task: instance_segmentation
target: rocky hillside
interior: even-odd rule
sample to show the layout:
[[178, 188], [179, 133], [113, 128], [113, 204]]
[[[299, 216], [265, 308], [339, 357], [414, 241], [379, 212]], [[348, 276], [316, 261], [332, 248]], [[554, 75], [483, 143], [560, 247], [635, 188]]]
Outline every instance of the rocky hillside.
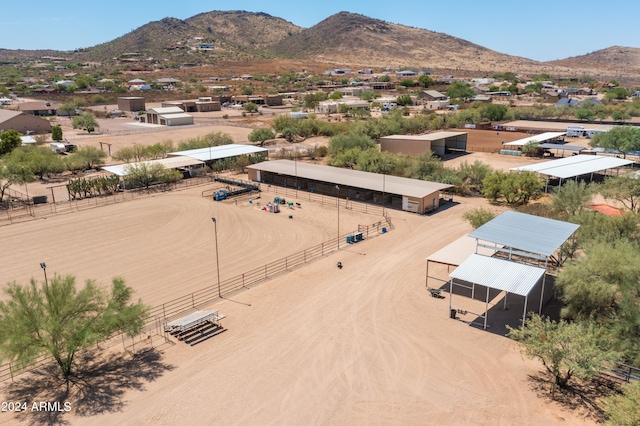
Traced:
[[589, 54], [549, 62], [550, 64], [568, 67], [577, 68], [576, 67], [607, 71], [614, 70], [617, 72], [627, 74], [640, 74], [640, 48], [614, 46], [608, 48], [589, 53]]
[[[268, 55], [269, 47], [283, 39], [300, 32], [301, 28], [285, 20], [262, 13], [235, 11], [225, 12], [216, 11], [200, 14], [185, 20], [167, 18], [147, 24], [115, 40], [85, 49], [80, 55], [83, 59], [103, 62], [127, 53], [137, 53], [146, 58], [163, 59], [201, 63], [212, 57], [221, 57], [225, 59], [240, 59], [239, 55], [244, 54], [243, 59]], [[205, 55], [193, 50], [198, 43], [212, 44], [215, 48]]]
[[[618, 79], [637, 78], [640, 70], [640, 48], [614, 47], [578, 57], [545, 63], [503, 54], [446, 34], [387, 22], [348, 12], [338, 13], [305, 30], [285, 20], [265, 14], [240, 11], [212, 11], [183, 20], [168, 18], [149, 23], [109, 42], [74, 52], [47, 51], [46, 56], [67, 56], [75, 62], [85, 61], [100, 62], [107, 67], [121, 62], [138, 63], [144, 67], [156, 64], [176, 66], [181, 64], [212, 65], [232, 61], [245, 63], [265, 59], [288, 59], [326, 64], [328, 69], [332, 64], [356, 67], [396, 67], [423, 68], [460, 74], [466, 71], [474, 74], [510, 71], [525, 73], [547, 73], [553, 75], [589, 75], [604, 79]], [[22, 60], [32, 54], [33, 59], [44, 56], [42, 51], [13, 51], [0, 49], [0, 61]], [[213, 48], [197, 49], [198, 44], [210, 44]]]

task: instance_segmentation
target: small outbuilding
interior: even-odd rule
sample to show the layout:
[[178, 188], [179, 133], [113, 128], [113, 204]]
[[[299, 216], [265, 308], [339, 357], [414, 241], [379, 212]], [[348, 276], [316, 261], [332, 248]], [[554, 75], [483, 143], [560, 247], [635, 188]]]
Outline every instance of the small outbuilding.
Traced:
[[381, 150], [395, 154], [414, 156], [419, 156], [431, 151], [437, 155], [443, 157], [447, 152], [454, 151], [466, 151], [467, 145], [467, 132], [438, 132], [420, 135], [393, 135], [382, 137], [380, 139]]
[[145, 101], [144, 97], [129, 96], [127, 97], [118, 97], [117, 100], [118, 106], [118, 110], [123, 111], [128, 111], [132, 112], [145, 111]]
[[170, 126], [194, 124], [194, 120], [193, 116], [185, 113], [180, 107], [166, 107], [164, 108], [152, 108], [146, 111], [145, 115], [140, 117], [142, 121], [151, 124], [156, 124]]

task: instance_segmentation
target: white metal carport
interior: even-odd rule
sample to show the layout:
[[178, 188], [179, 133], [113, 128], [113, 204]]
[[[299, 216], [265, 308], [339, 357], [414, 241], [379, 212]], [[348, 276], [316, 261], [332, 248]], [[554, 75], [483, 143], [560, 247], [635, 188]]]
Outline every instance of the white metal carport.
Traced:
[[[512, 261], [473, 254], [450, 274], [450, 300], [449, 309], [452, 310], [453, 286], [455, 280], [472, 283], [472, 296], [475, 292], [475, 285], [481, 285], [486, 287], [485, 313], [480, 316], [484, 319], [483, 329], [487, 328], [489, 296], [489, 290], [494, 289], [519, 295], [525, 298], [522, 324], [525, 324], [528, 296], [540, 280], [544, 278], [546, 272], [545, 268], [517, 263]], [[544, 291], [544, 283], [541, 290]]]

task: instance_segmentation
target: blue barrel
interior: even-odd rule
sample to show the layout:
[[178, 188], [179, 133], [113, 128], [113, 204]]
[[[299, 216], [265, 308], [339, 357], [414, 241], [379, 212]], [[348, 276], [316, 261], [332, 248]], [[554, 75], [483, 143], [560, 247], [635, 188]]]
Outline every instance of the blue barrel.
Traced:
[[386, 233], [387, 232], [387, 228], [385, 227], [382, 228], [382, 233]]

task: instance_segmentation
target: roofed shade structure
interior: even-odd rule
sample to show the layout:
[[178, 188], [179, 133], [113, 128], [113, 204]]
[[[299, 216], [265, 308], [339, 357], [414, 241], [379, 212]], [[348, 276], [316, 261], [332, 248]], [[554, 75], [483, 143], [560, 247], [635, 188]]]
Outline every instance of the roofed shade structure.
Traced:
[[507, 211], [468, 234], [472, 238], [539, 255], [547, 258], [553, 255], [572, 235], [580, 226], [576, 224], [512, 211]]

